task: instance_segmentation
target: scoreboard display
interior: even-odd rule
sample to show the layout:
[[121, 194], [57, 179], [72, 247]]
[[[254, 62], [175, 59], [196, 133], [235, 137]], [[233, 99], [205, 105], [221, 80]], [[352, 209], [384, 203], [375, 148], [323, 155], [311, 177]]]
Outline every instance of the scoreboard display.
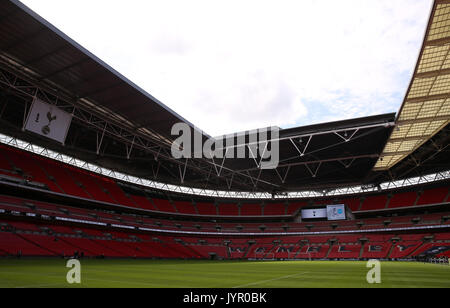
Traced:
[[302, 209], [301, 213], [303, 219], [327, 218], [327, 212], [326, 208], [318, 208], [316, 209]]
[[340, 220], [346, 220], [346, 210], [344, 204], [339, 204], [335, 205], [326, 205], [326, 207], [323, 207], [311, 209], [301, 209], [301, 219], [326, 219], [331, 221]]

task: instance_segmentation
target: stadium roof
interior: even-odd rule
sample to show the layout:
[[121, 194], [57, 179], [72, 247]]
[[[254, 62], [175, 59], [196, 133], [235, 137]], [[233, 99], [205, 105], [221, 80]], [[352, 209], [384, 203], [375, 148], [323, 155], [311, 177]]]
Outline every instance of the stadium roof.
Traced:
[[397, 128], [392, 133], [374, 170], [388, 170], [408, 156], [429, 140], [449, 124], [450, 120], [450, 1], [437, 0], [434, 4], [421, 51], [411, 82], [396, 121]]
[[[405, 142], [415, 136], [405, 135], [402, 140], [396, 140], [395, 120], [403, 133], [408, 121], [415, 126], [417, 121], [444, 121], [435, 114], [434, 118], [414, 119], [404, 118], [410, 100], [406, 99], [399, 117], [389, 114], [281, 130], [279, 134], [280, 162], [276, 169], [260, 169], [261, 155], [240, 159], [209, 159], [205, 158], [185, 159], [174, 159], [169, 151], [174, 138], [170, 133], [173, 124], [181, 122], [188, 124], [192, 131], [200, 131], [190, 123], [86, 50], [18, 1], [11, 0], [0, 2], [0, 119], [3, 133], [91, 163], [134, 176], [169, 184], [208, 189], [239, 191], [258, 191], [275, 193], [308, 189], [321, 190], [352, 185], [381, 182], [407, 176], [411, 169], [418, 173], [430, 171], [429, 164], [437, 171], [448, 168], [449, 163], [445, 148], [448, 143], [447, 129], [442, 130], [417, 149], [403, 147], [391, 148], [386, 144], [387, 140]], [[72, 114], [73, 120], [64, 145], [23, 130], [25, 119], [32, 101], [35, 96]], [[395, 158], [402, 154], [405, 162], [419, 151], [426, 156], [433, 151], [433, 159], [412, 168], [407, 164], [398, 163], [395, 170], [383, 171], [390, 155]], [[436, 155], [437, 149], [428, 147], [427, 142], [444, 148]], [[446, 6], [448, 1], [436, 1], [433, 11], [443, 2]], [[378, 161], [380, 171], [373, 172], [373, 168]], [[442, 37], [435, 37], [434, 41], [442, 41]], [[383, 160], [379, 159], [384, 147]], [[203, 141], [210, 136], [203, 134]], [[246, 139], [244, 146], [249, 147]], [[440, 78], [438, 73], [434, 78]]]
[[84, 106], [99, 114], [107, 116], [143, 134], [162, 139], [169, 137], [171, 128], [174, 123], [182, 122], [193, 125], [98, 58], [18, 1], [2, 1], [0, 13], [1, 28], [0, 37], [2, 56], [6, 61], [15, 61], [40, 81], [44, 81], [50, 85], [55, 85], [59, 92], [64, 91], [75, 100], [77, 105]]

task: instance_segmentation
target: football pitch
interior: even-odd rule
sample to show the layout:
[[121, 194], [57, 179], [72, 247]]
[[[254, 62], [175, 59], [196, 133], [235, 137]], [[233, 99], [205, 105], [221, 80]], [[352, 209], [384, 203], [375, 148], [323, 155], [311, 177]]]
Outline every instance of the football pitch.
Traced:
[[81, 284], [69, 284], [65, 278], [70, 268], [65, 267], [67, 260], [59, 259], [0, 259], [0, 288], [34, 288], [87, 287], [94, 288], [98, 287], [111, 288], [121, 287], [126, 288], [308, 288], [312, 287], [317, 288], [327, 287], [336, 288], [380, 288], [431, 287], [446, 288], [450, 287], [450, 266], [407, 262], [381, 262], [381, 284], [369, 284], [365, 278], [370, 268], [366, 267], [367, 262], [340, 261], [218, 261], [144, 260], [84, 259], [80, 260], [80, 268]]

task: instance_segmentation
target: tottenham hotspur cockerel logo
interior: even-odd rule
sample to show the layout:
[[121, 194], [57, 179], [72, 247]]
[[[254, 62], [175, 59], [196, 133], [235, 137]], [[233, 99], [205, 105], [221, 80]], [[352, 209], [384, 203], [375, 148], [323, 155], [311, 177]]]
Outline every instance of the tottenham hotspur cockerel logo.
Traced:
[[[48, 122], [48, 124], [43, 126], [41, 130], [44, 135], [48, 135], [49, 134], [51, 130], [50, 129], [51, 122], [57, 119], [57, 117], [56, 115], [52, 115], [51, 111], [48, 111], [46, 115]], [[40, 114], [38, 113], [35, 121], [38, 122], [39, 122], [39, 120]]]

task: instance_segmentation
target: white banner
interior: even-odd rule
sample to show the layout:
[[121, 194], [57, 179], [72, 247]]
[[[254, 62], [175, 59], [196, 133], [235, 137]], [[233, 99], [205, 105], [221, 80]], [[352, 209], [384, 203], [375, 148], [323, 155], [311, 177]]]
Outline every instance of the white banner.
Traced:
[[321, 218], [325, 218], [327, 217], [327, 213], [326, 208], [320, 208], [316, 209], [303, 209], [301, 212], [302, 219], [308, 219]]
[[38, 134], [57, 141], [64, 144], [66, 136], [72, 120], [72, 115], [52, 105], [46, 103], [39, 99], [35, 98], [32, 105], [25, 125], [25, 129]]
[[326, 208], [328, 220], [345, 220], [346, 218], [345, 209], [345, 205], [341, 205], [327, 205], [327, 210]]

